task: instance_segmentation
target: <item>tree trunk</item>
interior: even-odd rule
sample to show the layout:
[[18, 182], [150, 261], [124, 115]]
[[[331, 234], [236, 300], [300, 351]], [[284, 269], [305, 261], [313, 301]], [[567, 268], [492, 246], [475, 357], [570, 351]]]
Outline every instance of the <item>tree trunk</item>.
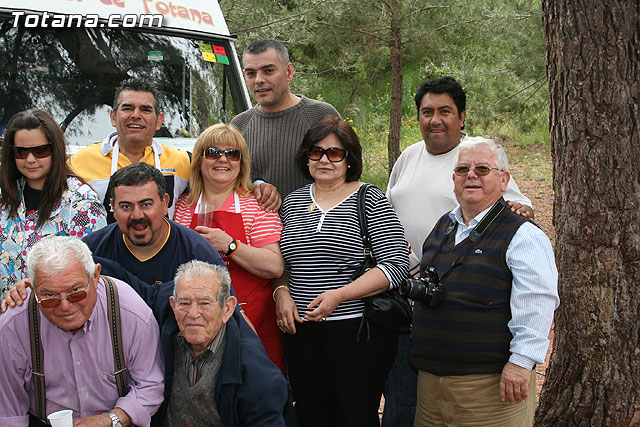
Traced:
[[392, 14], [390, 30], [391, 36], [389, 40], [390, 58], [392, 74], [391, 92], [390, 123], [388, 141], [388, 173], [390, 174], [395, 163], [400, 154], [400, 135], [402, 119], [402, 87], [403, 83], [402, 58], [402, 46], [401, 35], [395, 12], [399, 10], [399, 4], [398, 0], [393, 0], [390, 12]]
[[640, 348], [639, 343], [640, 233], [640, 7], [637, 0], [543, 0], [545, 39], [547, 50], [547, 71], [550, 88], [550, 125], [554, 171], [556, 246], [561, 304], [555, 315], [554, 348], [540, 400], [536, 421], [539, 426], [564, 425], [623, 426], [640, 424]]

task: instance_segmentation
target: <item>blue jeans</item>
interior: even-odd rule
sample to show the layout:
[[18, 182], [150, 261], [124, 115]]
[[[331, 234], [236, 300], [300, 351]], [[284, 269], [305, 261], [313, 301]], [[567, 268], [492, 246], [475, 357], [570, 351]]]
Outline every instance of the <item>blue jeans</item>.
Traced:
[[409, 364], [409, 348], [411, 335], [407, 333], [399, 336], [397, 353], [391, 369], [389, 372], [384, 389], [385, 404], [381, 427], [413, 427], [416, 409], [417, 375], [417, 371]]

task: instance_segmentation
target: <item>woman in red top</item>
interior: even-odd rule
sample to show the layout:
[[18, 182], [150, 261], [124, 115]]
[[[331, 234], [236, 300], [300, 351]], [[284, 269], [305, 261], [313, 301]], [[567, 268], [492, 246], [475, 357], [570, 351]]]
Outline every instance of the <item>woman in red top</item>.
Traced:
[[[247, 146], [241, 134], [234, 127], [224, 124], [216, 124], [206, 129], [200, 136], [195, 144], [189, 177], [190, 194], [181, 196], [177, 201], [174, 220], [195, 230], [208, 240], [222, 255], [231, 275], [232, 284], [242, 308], [255, 327], [271, 360], [285, 373], [282, 336], [276, 324], [275, 310], [270, 279], [280, 277], [284, 268], [284, 262], [279, 245], [282, 224], [277, 213], [262, 211], [252, 191], [254, 187], [250, 178], [250, 159]], [[205, 205], [213, 210], [206, 217], [207, 224], [202, 217]]]

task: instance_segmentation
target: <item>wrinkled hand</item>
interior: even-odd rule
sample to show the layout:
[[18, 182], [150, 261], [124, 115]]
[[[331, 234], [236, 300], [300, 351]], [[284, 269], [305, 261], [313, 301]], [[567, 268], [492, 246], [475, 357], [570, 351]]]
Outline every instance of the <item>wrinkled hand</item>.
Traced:
[[306, 312], [304, 317], [308, 320], [318, 322], [324, 321], [335, 309], [342, 301], [339, 295], [339, 290], [331, 290], [322, 293], [311, 302], [307, 307], [310, 308], [317, 307], [311, 311]]
[[511, 208], [511, 211], [517, 214], [527, 218], [533, 219], [534, 217], [534, 212], [532, 208], [530, 207], [517, 202], [507, 201], [507, 205]]
[[255, 187], [253, 193], [260, 205], [263, 210], [270, 212], [276, 212], [280, 207], [282, 203], [282, 198], [276, 187], [271, 184], [263, 183]]
[[[111, 427], [112, 423], [111, 419], [106, 413], [100, 414], [74, 420], [74, 427]], [[132, 425], [131, 419], [127, 413], [120, 408], [114, 408], [112, 411], [120, 420], [123, 426], [127, 427]]]
[[226, 253], [233, 238], [220, 228], [212, 228], [204, 226], [198, 226], [193, 229], [206, 239], [217, 251], [222, 253]]
[[10, 289], [6, 292], [5, 297], [0, 306], [2, 313], [6, 312], [8, 307], [14, 308], [16, 305], [21, 306], [27, 297], [26, 286], [33, 289], [29, 279], [28, 278], [24, 278], [15, 283]]
[[112, 423], [111, 419], [108, 415], [104, 414], [101, 414], [92, 416], [78, 419], [74, 420], [73, 427], [111, 427]]
[[[296, 329], [295, 322], [301, 323], [304, 321], [300, 317], [296, 306], [288, 291], [284, 289], [281, 289], [276, 292], [276, 306], [275, 304], [276, 317], [278, 321], [278, 326], [283, 333], [296, 334]], [[282, 323], [279, 322], [282, 319]]]
[[518, 366], [511, 362], [507, 362], [504, 367], [501, 375], [500, 388], [500, 397], [502, 402], [506, 401], [512, 404], [518, 403], [526, 399], [528, 395], [529, 384], [531, 376], [531, 370]]

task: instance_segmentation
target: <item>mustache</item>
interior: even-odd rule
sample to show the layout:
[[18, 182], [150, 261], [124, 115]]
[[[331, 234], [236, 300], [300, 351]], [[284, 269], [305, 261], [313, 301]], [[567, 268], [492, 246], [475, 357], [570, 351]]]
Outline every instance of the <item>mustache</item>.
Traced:
[[138, 225], [146, 225], [150, 226], [151, 224], [149, 220], [145, 218], [140, 219], [130, 221], [127, 223], [127, 227], [130, 228], [134, 227]]

